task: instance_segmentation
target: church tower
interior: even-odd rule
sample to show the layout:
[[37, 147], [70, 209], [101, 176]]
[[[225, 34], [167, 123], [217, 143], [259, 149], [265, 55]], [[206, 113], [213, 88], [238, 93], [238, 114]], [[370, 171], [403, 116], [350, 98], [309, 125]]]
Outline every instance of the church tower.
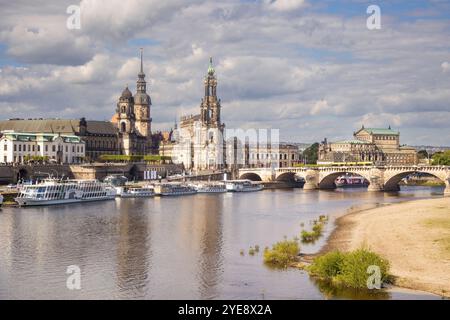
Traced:
[[135, 127], [137, 131], [140, 135], [149, 139], [151, 138], [151, 122], [152, 120], [150, 116], [151, 99], [149, 95], [147, 94], [146, 89], [145, 73], [143, 71], [143, 50], [141, 47], [140, 54], [140, 71], [138, 75], [137, 86], [137, 92], [134, 97], [134, 113], [136, 117]]
[[211, 56], [207, 74], [204, 81], [205, 91], [205, 95], [201, 103], [201, 121], [203, 126], [214, 128], [219, 128], [222, 126], [221, 121], [221, 110], [220, 99], [217, 98], [217, 80], [215, 76], [215, 71], [212, 64], [212, 58]]
[[121, 95], [117, 104], [116, 113], [116, 119], [118, 127], [120, 133], [125, 134], [129, 134], [134, 132], [135, 121], [134, 104], [134, 100], [131, 92], [127, 87], [123, 91]]
[[134, 153], [133, 137], [135, 134], [135, 121], [134, 104], [134, 100], [133, 96], [131, 92], [127, 86], [122, 93], [117, 104], [116, 113], [113, 119], [116, 124], [118, 128], [118, 135], [119, 139], [120, 153], [127, 155], [130, 155]]

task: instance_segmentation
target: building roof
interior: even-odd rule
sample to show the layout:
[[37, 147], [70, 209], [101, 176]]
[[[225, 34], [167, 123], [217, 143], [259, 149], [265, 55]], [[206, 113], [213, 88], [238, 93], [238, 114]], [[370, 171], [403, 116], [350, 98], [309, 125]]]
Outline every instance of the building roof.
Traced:
[[[9, 130], [17, 132], [34, 133], [58, 133], [68, 135], [77, 135], [80, 131], [80, 120], [70, 119], [31, 119], [27, 120], [21, 119], [8, 120], [0, 121], [0, 131], [4, 131]], [[105, 121], [86, 121], [87, 131], [92, 134], [112, 135], [117, 133], [117, 128], [111, 122]]]
[[350, 139], [352, 140], [344, 140], [332, 142], [334, 144], [370, 144], [370, 143], [365, 141], [354, 139]]
[[369, 134], [382, 135], [399, 135], [399, 131], [392, 130], [390, 126], [388, 127], [390, 128], [365, 128], [364, 126], [356, 132], [354, 133], [356, 134], [362, 131], [365, 131], [369, 133]]
[[31, 141], [39, 142], [43, 141], [45, 142], [49, 142], [53, 141], [59, 137], [61, 137], [65, 142], [78, 143], [82, 142], [80, 137], [71, 135], [64, 135], [54, 134], [42, 133], [44, 134], [36, 133], [24, 133], [20, 132], [4, 131], [2, 137], [16, 141], [30, 142]]

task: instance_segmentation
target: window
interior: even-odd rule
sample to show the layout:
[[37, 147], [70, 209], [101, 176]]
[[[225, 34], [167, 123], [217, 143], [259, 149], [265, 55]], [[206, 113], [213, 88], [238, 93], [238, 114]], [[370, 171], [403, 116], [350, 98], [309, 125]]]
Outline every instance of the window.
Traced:
[[14, 152], [18, 151], [17, 150], [17, 145], [14, 144]]
[[35, 145], [32, 146], [32, 150], [34, 153], [35, 149]]
[[4, 151], [7, 151], [7, 144], [5, 144], [4, 147]]
[[23, 151], [22, 150], [22, 145], [19, 145], [19, 152]]
[[45, 151], [48, 152], [48, 145], [45, 145]]
[[37, 145], [37, 150], [39, 153], [40, 149], [40, 145]]
[[54, 144], [52, 147], [52, 151], [55, 152], [56, 151], [56, 147]]
[[[66, 154], [68, 151], [68, 146], [66, 144], [65, 149]], [[67, 161], [66, 160], [66, 162], [67, 162]]]

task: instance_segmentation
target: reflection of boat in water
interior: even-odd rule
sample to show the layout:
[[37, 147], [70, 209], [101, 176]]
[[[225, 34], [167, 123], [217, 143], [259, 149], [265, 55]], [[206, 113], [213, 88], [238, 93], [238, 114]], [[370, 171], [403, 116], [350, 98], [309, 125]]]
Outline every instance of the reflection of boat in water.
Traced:
[[369, 183], [364, 177], [350, 175], [347, 175], [339, 177], [335, 180], [336, 187], [344, 188], [353, 187], [366, 187], [370, 184]]
[[117, 192], [117, 195], [121, 197], [122, 198], [136, 198], [147, 197], [151, 197], [155, 195], [154, 189], [150, 187], [144, 187], [140, 188], [132, 187], [118, 187], [116, 188]]
[[155, 193], [156, 195], [165, 196], [172, 196], [187, 195], [196, 194], [197, 192], [194, 188], [188, 185], [180, 183], [176, 183], [170, 182], [172, 183], [163, 183], [155, 184], [154, 187]]
[[214, 182], [196, 182], [198, 183], [189, 184], [199, 193], [222, 193], [227, 192], [227, 190], [225, 184], [220, 182], [212, 183]]
[[254, 183], [250, 180], [226, 180], [225, 183], [227, 191], [232, 192], [248, 192], [259, 191], [263, 189], [263, 185]]
[[97, 180], [68, 180], [64, 181], [60, 180], [48, 179], [39, 184], [23, 186], [15, 200], [20, 206], [36, 206], [62, 204], [83, 202], [107, 200], [115, 199], [116, 194], [116, 190], [110, 185], [100, 182]]

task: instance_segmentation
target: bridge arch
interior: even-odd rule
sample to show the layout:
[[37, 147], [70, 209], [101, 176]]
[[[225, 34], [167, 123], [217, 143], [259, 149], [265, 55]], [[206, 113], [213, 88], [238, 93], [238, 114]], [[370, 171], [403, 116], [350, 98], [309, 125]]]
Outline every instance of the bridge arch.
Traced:
[[29, 177], [29, 173], [27, 169], [22, 167], [23, 168], [19, 168], [19, 171], [18, 169], [16, 179], [17, 181], [24, 180], [28, 180], [30, 176]]
[[319, 189], [335, 189], [336, 187], [335, 180], [339, 177], [344, 175], [349, 174], [361, 177], [365, 179], [370, 182], [370, 177], [363, 174], [357, 172], [347, 171], [341, 171], [337, 172], [332, 172], [328, 173], [320, 179], [319, 183], [318, 185]]
[[276, 181], [284, 181], [295, 182], [296, 173], [294, 172], [285, 172], [276, 177]]
[[263, 181], [260, 175], [250, 172], [249, 172], [242, 174], [240, 177], [240, 179], [247, 179], [253, 181]]
[[429, 172], [417, 170], [412, 170], [414, 171], [407, 171], [398, 173], [394, 175], [388, 179], [385, 180], [384, 187], [384, 191], [399, 191], [400, 189], [399, 185], [400, 181], [410, 175], [420, 173], [420, 174], [424, 174], [435, 177], [436, 178], [440, 180], [444, 183], [445, 183], [445, 179], [441, 177], [440, 176]]

